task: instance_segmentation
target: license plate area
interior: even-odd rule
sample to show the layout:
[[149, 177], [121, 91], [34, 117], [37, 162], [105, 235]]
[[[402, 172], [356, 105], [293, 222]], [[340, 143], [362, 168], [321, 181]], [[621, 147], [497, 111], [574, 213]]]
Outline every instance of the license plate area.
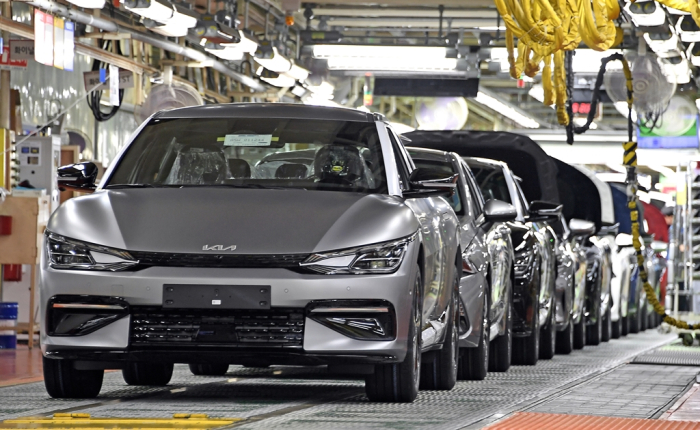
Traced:
[[241, 285], [210, 285], [188, 284], [165, 284], [163, 288], [163, 308], [178, 309], [234, 309], [257, 310], [270, 310], [271, 296], [271, 286]]

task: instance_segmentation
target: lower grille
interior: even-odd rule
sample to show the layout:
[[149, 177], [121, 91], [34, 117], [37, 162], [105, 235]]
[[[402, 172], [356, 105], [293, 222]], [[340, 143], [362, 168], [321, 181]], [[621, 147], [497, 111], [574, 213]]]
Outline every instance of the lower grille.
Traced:
[[208, 254], [174, 253], [129, 251], [133, 258], [139, 262], [139, 266], [144, 267], [154, 266], [169, 267], [204, 267], [227, 268], [299, 268], [299, 263], [305, 260], [309, 254], [277, 254], [273, 255], [263, 254], [258, 255], [252, 254]]
[[303, 345], [304, 323], [303, 309], [295, 309], [260, 311], [238, 310], [175, 310], [159, 308], [145, 308], [131, 307], [132, 317], [130, 340], [130, 345], [158, 345], [173, 344], [247, 346], [299, 346]]

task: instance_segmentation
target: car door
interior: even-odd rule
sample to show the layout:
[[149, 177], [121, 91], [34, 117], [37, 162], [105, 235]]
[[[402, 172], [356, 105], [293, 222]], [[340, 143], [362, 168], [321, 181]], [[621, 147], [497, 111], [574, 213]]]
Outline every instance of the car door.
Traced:
[[[423, 345], [428, 346], [440, 340], [446, 323], [446, 311], [449, 305], [451, 280], [455, 272], [454, 254], [449, 254], [456, 252], [456, 242], [457, 220], [453, 210], [443, 197], [425, 197], [405, 199], [405, 203], [414, 213], [420, 225], [420, 233], [423, 238], [424, 266], [423, 280], [425, 285], [423, 301], [423, 321], [427, 324], [424, 328], [423, 335]], [[414, 167], [412, 161], [394, 134], [390, 131], [389, 136], [391, 141], [403, 191], [409, 191], [409, 176]]]

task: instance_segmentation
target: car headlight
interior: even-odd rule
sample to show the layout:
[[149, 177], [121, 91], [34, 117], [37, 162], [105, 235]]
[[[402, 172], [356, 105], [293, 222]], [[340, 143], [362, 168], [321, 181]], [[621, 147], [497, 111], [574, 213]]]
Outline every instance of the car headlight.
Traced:
[[322, 253], [316, 253], [309, 256], [300, 266], [318, 273], [331, 275], [340, 274], [387, 274], [396, 272], [404, 259], [409, 243], [415, 239], [416, 234], [398, 240], [360, 247]]
[[68, 238], [49, 232], [46, 236], [46, 244], [49, 266], [54, 269], [75, 270], [118, 271], [127, 269], [138, 264], [128, 252], [108, 247], [88, 243]]

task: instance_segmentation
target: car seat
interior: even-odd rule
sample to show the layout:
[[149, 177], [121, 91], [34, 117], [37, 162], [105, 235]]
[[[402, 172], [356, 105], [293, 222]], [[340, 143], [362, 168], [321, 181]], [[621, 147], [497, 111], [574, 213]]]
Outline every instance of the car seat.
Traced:
[[318, 150], [314, 162], [314, 169], [317, 180], [322, 183], [349, 185], [366, 187], [365, 172], [365, 167], [359, 151], [356, 147], [347, 145], [328, 145]]
[[165, 182], [167, 184], [201, 185], [222, 183], [226, 176], [227, 170], [227, 165], [225, 155], [222, 149], [214, 145], [191, 145], [184, 145], [178, 152], [170, 172]]
[[284, 179], [303, 179], [307, 177], [307, 173], [308, 169], [306, 165], [297, 163], [288, 163], [282, 165], [277, 168], [275, 174], [275, 178]]
[[228, 160], [229, 171], [232, 178], [237, 179], [247, 179], [251, 177], [251, 168], [248, 162], [242, 159], [232, 158]]

